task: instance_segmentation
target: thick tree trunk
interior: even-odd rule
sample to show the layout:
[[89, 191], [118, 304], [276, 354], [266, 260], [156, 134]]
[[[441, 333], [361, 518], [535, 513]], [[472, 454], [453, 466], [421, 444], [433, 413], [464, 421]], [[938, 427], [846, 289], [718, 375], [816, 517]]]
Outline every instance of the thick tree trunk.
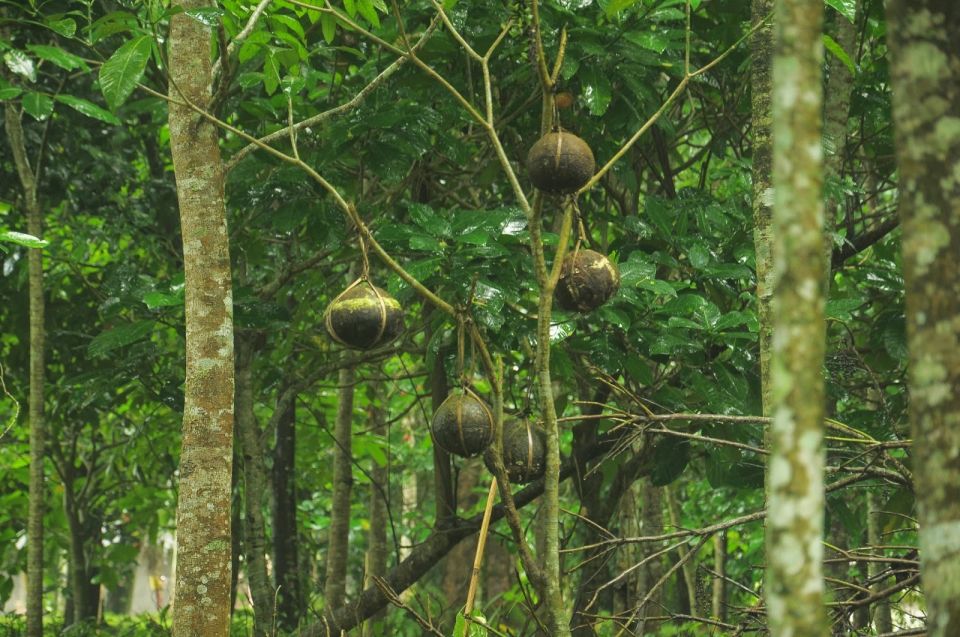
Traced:
[[[754, 33], [751, 43], [751, 75], [752, 107], [751, 123], [752, 137], [752, 167], [754, 235], [757, 288], [756, 292], [759, 329], [759, 351], [763, 412], [768, 415], [770, 408], [770, 391], [769, 374], [771, 351], [772, 325], [771, 302], [773, 297], [772, 220], [773, 211], [772, 156], [771, 65], [773, 50], [772, 25], [768, 23]], [[755, 24], [766, 18], [772, 12], [773, 0], [752, 0], [752, 20]]]
[[[26, 637], [42, 637], [43, 593], [43, 520], [45, 496], [44, 473], [45, 438], [44, 403], [45, 364], [45, 306], [43, 294], [43, 274], [42, 253], [40, 249], [28, 249], [29, 342], [30, 350], [29, 375], [30, 380], [28, 404], [30, 459], [27, 538], [27, 580], [26, 603], [27, 616]], [[43, 237], [42, 216], [37, 196], [39, 175], [35, 174], [28, 159], [21, 122], [13, 102], [7, 101], [5, 108], [5, 127], [23, 192], [24, 207], [27, 214], [27, 232], [36, 237]]]
[[263, 448], [260, 431], [254, 412], [254, 396], [252, 366], [255, 351], [253, 345], [242, 337], [237, 340], [236, 373], [236, 420], [237, 436], [242, 450], [244, 493], [243, 542], [247, 576], [254, 609], [254, 637], [265, 637], [271, 633], [273, 625], [274, 591], [267, 571], [266, 554], [266, 527], [263, 514], [263, 498], [267, 485], [267, 477], [263, 459]]
[[777, 3], [773, 91], [775, 289], [770, 397], [772, 406], [771, 451], [767, 474], [767, 566], [765, 592], [771, 636], [820, 637], [826, 632], [822, 567], [823, 556], [824, 466], [823, 438], [824, 390], [822, 371], [825, 344], [823, 219], [822, 184], [822, 3], [817, 0], [783, 0]]
[[[181, 102], [184, 98], [203, 109], [210, 100], [211, 52], [209, 27], [181, 11], [170, 18], [169, 49], [170, 96], [169, 117], [170, 141], [177, 186], [184, 254], [186, 345], [185, 397], [177, 521], [176, 601], [174, 605], [172, 631], [174, 637], [224, 637], [229, 633], [231, 566], [231, 484], [234, 401], [234, 351], [232, 289], [222, 167], [216, 128]], [[186, 10], [210, 5], [202, 0], [174, 0], [173, 8]]]
[[278, 627], [290, 631], [296, 629], [304, 610], [298, 551], [299, 541], [296, 516], [298, 500], [296, 486], [296, 441], [295, 394], [284, 387], [280, 393], [281, 398], [276, 406], [279, 413], [276, 417], [276, 438], [273, 455], [272, 483], [273, 495], [273, 563], [275, 584], [278, 588], [276, 614]]
[[[364, 588], [374, 585], [373, 577], [385, 577], [387, 572], [388, 548], [387, 540], [388, 514], [388, 503], [385, 498], [389, 497], [389, 476], [388, 467], [373, 461], [370, 472], [372, 483], [370, 491], [368, 545], [365, 558], [365, 571]], [[374, 385], [369, 393], [371, 404], [371, 435], [386, 439], [387, 433], [385, 408], [381, 402], [382, 398], [379, 385]], [[383, 631], [382, 627], [375, 625], [385, 617], [385, 612], [381, 611], [373, 616], [363, 625], [362, 637], [378, 637]]]
[[353, 479], [352, 474], [352, 434], [355, 375], [353, 368], [348, 366], [341, 369], [338, 378], [338, 400], [333, 449], [334, 458], [333, 471], [333, 488], [328, 538], [326, 575], [324, 595], [325, 609], [332, 610], [339, 607], [345, 602], [347, 562], [349, 543], [351, 496]]
[[929, 637], [952, 637], [960, 634], [960, 504], [960, 294], [960, 56], [960, 11], [955, 0], [891, 0], [888, 6], [888, 35], [891, 54], [891, 76], [897, 157], [900, 174], [900, 212], [902, 227], [909, 361], [908, 376], [918, 514], [921, 573], [927, 608], [927, 628]]

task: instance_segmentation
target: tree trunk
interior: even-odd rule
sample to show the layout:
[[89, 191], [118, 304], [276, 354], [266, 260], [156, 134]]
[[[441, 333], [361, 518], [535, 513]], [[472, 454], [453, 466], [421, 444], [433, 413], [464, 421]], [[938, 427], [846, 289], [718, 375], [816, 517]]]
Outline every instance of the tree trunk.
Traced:
[[768, 621], [772, 636], [819, 637], [826, 633], [822, 567], [823, 556], [824, 466], [823, 438], [824, 390], [822, 371], [825, 344], [822, 173], [822, 5], [821, 1], [783, 0], [776, 5], [776, 31], [773, 81], [774, 179], [775, 199], [773, 224], [775, 269], [774, 334], [770, 374], [770, 393], [773, 421], [770, 429], [771, 451], [767, 473], [767, 567], [765, 589]]
[[[869, 491], [867, 495], [867, 524], [868, 546], [872, 547], [879, 546], [883, 541], [879, 520], [880, 509], [875, 492]], [[871, 612], [877, 633], [888, 633], [893, 631], [891, 612], [891, 607], [889, 599], [884, 599], [872, 604]], [[872, 582], [886, 566], [879, 562], [869, 562], [867, 572], [872, 581], [871, 592], [877, 593], [885, 589], [889, 585], [883, 580]]]
[[[389, 477], [388, 467], [372, 460], [371, 473], [372, 484], [370, 492], [368, 545], [365, 558], [365, 571], [364, 588], [374, 585], [372, 578], [385, 576], [387, 572], [388, 549], [387, 538], [388, 515]], [[387, 434], [385, 409], [382, 403], [380, 384], [372, 385], [369, 395], [371, 403], [371, 435], [386, 439]], [[376, 637], [383, 633], [382, 627], [375, 625], [383, 620], [386, 611], [382, 611], [375, 614], [363, 624], [362, 637]]]
[[333, 489], [328, 539], [325, 590], [325, 608], [331, 611], [343, 605], [345, 599], [347, 562], [349, 543], [352, 481], [352, 430], [355, 375], [351, 366], [341, 368], [338, 379], [338, 401], [334, 437]]
[[914, 442], [912, 463], [915, 473], [922, 578], [927, 608], [927, 634], [931, 637], [950, 637], [960, 634], [960, 496], [960, 360], [960, 171], [960, 51], [956, 46], [960, 33], [960, 13], [955, 0], [891, 0], [887, 8], [897, 159], [900, 172], [900, 213], [902, 226], [909, 364], [910, 416]]
[[[757, 311], [759, 327], [759, 351], [763, 413], [768, 415], [770, 408], [770, 388], [769, 377], [772, 330], [771, 302], [773, 294], [772, 225], [773, 206], [771, 129], [772, 125], [771, 98], [772, 27], [769, 23], [756, 31], [751, 42], [751, 75], [752, 107], [751, 123], [752, 137], [752, 165], [754, 236], [757, 285]], [[756, 23], [766, 18], [773, 9], [773, 0], [752, 0], [752, 21]]]
[[272, 472], [273, 504], [273, 563], [275, 584], [278, 588], [276, 614], [278, 627], [288, 631], [295, 630], [304, 611], [298, 552], [299, 540], [296, 515], [298, 500], [296, 486], [296, 429], [295, 406], [296, 395], [287, 388], [282, 388], [276, 409], [280, 411], [277, 417]]
[[[222, 168], [216, 128], [181, 102], [184, 98], [203, 109], [208, 103], [211, 95], [210, 28], [182, 11], [171, 15], [169, 41], [170, 104], [169, 109], [170, 144], [177, 184], [184, 255], [186, 344], [185, 395], [177, 522], [176, 602], [174, 606], [172, 630], [173, 637], [224, 637], [229, 634], [231, 566], [231, 483], [234, 404], [234, 355], [232, 287]], [[210, 5], [202, 0], [174, 0], [173, 8], [187, 10]]]
[[726, 531], [721, 531], [714, 536], [714, 569], [715, 575], [712, 583], [711, 612], [712, 618], [725, 623], [727, 617], [726, 574], [727, 546], [727, 538]]
[[[641, 535], [646, 536], [655, 535], [663, 533], [662, 500], [662, 487], [657, 487], [646, 481], [642, 486]], [[652, 558], [641, 568], [637, 579], [636, 604], [648, 596], [652, 587], [656, 584], [663, 574], [663, 566], [660, 558]], [[662, 588], [653, 593], [645, 605], [637, 607], [637, 627], [636, 634], [643, 635], [650, 633], [657, 634], [658, 622], [645, 619], [650, 614], [659, 614], [663, 592]], [[648, 558], [663, 548], [653, 543], [644, 543], [643, 557]]]
[[[850, 69], [836, 55], [830, 54], [827, 67], [828, 73], [825, 98], [823, 132], [824, 158], [824, 177], [827, 182], [839, 183], [842, 179], [843, 158], [846, 145], [847, 124], [854, 82]], [[830, 287], [834, 229], [838, 206], [844, 202], [836, 195], [832, 194], [826, 200], [824, 224], [825, 273], [826, 287], [825, 293], [829, 295]], [[852, 61], [856, 59], [857, 34], [855, 25], [837, 11], [833, 33], [834, 40]], [[860, 10], [860, 0], [857, 0], [857, 14]]]
[[[43, 293], [43, 269], [41, 249], [28, 249], [29, 341], [30, 345], [28, 414], [30, 459], [27, 537], [27, 580], [26, 603], [27, 618], [26, 637], [42, 637], [43, 593], [43, 520], [45, 496], [44, 473], [45, 429], [44, 410], [45, 356], [45, 309]], [[37, 195], [39, 175], [35, 174], [28, 159], [20, 117], [12, 101], [7, 101], [5, 108], [5, 127], [23, 192], [24, 207], [27, 214], [27, 233], [39, 238], [43, 237], [42, 216]]]
[[237, 339], [236, 374], [236, 424], [239, 442], [242, 450], [244, 491], [243, 542], [247, 576], [254, 609], [254, 637], [265, 637], [270, 634], [273, 625], [274, 591], [267, 571], [265, 525], [263, 513], [263, 497], [267, 484], [260, 430], [254, 412], [254, 398], [252, 366], [255, 350], [253, 344], [242, 337]]

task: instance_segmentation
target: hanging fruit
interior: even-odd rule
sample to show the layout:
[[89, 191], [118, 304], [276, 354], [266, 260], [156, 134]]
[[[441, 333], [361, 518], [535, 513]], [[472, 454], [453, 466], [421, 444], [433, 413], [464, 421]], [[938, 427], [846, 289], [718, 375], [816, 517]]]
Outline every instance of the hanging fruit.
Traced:
[[601, 253], [591, 250], [576, 250], [565, 258], [555, 293], [555, 300], [560, 308], [568, 311], [589, 312], [599, 307], [613, 296], [619, 290], [620, 278], [617, 266]]
[[528, 153], [526, 164], [531, 181], [539, 189], [550, 194], [566, 194], [575, 192], [588, 182], [595, 172], [595, 161], [592, 151], [585, 141], [569, 132], [560, 131], [546, 134], [531, 147]]
[[433, 418], [431, 428], [435, 443], [448, 452], [464, 457], [472, 457], [484, 451], [489, 445], [493, 438], [494, 419], [489, 407], [479, 398], [468, 390], [461, 390], [453, 393], [444, 401], [436, 411]]
[[368, 349], [388, 343], [400, 335], [404, 328], [403, 312], [399, 302], [382, 289], [375, 286], [362, 277], [354, 282], [331, 302], [325, 312], [325, 326], [331, 337], [340, 344], [353, 349]]
[[[509, 480], [514, 483], [520, 484], [530, 482], [542, 477], [545, 469], [546, 447], [545, 433], [543, 429], [527, 421], [510, 420], [503, 423], [503, 445], [502, 456]], [[486, 466], [492, 471], [493, 464], [490, 450], [484, 456]]]

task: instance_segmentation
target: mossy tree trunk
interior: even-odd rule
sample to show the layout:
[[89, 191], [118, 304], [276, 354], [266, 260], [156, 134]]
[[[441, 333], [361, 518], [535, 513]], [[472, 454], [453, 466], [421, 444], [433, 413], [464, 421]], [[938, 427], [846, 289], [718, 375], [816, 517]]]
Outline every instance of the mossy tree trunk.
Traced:
[[[756, 31], [751, 40], [751, 95], [752, 105], [751, 124], [752, 166], [754, 237], [757, 284], [757, 311], [759, 327], [759, 350], [763, 412], [769, 414], [769, 375], [772, 329], [771, 301], [773, 296], [772, 228], [773, 200], [772, 179], [771, 100], [772, 25], [768, 22]], [[767, 18], [773, 7], [773, 0], [752, 0], [751, 11], [753, 23], [757, 23]]]
[[765, 595], [769, 627], [772, 636], [820, 637], [826, 633], [822, 567], [823, 556], [824, 466], [823, 440], [824, 388], [822, 373], [825, 343], [824, 295], [825, 269], [822, 187], [823, 156], [821, 135], [823, 50], [821, 37], [823, 5], [819, 0], [782, 0], [775, 5], [775, 53], [773, 66], [774, 276], [773, 333], [770, 373], [771, 452], [767, 473], [767, 565]]
[[[45, 433], [44, 396], [45, 372], [45, 305], [43, 293], [43, 272], [42, 253], [40, 249], [28, 249], [29, 343], [29, 391], [28, 406], [30, 462], [28, 496], [27, 550], [26, 637], [42, 637], [43, 553], [44, 534], [43, 519], [46, 490], [44, 482]], [[38, 199], [38, 176], [28, 158], [20, 116], [12, 101], [7, 101], [5, 108], [5, 127], [23, 193], [23, 205], [27, 215], [27, 232], [35, 237], [42, 238], [42, 215]]]
[[952, 637], [960, 634], [960, 418], [960, 208], [960, 48], [960, 11], [955, 0], [891, 0], [887, 8], [897, 157], [900, 174], [900, 214], [903, 231], [903, 253], [909, 357], [908, 378], [916, 487], [920, 536], [921, 573], [927, 609], [927, 634], [931, 637]]
[[[231, 485], [234, 402], [234, 350], [232, 288], [222, 166], [216, 128], [182, 102], [184, 98], [203, 109], [211, 96], [211, 29], [182, 11], [170, 18], [169, 51], [170, 98], [169, 115], [170, 142], [177, 185], [184, 256], [186, 345], [185, 399], [177, 519], [177, 554], [176, 587], [172, 629], [173, 637], [224, 637], [229, 634], [231, 566]], [[187, 10], [210, 5], [207, 1], [174, 0], [173, 8]]]
[[[388, 552], [387, 536], [388, 518], [389, 476], [388, 467], [373, 460], [370, 473], [372, 483], [369, 498], [369, 523], [368, 544], [365, 557], [365, 568], [364, 589], [374, 585], [373, 578], [385, 576], [387, 572]], [[371, 386], [368, 394], [371, 403], [370, 416], [370, 433], [386, 440], [387, 433], [386, 420], [387, 415], [385, 407], [382, 403], [383, 398], [382, 383], [378, 382]], [[386, 611], [379, 611], [363, 624], [362, 637], [378, 637], [382, 632], [382, 627], [375, 624], [382, 622]]]
[[352, 486], [352, 433], [355, 375], [353, 367], [345, 366], [340, 371], [338, 378], [338, 401], [334, 435], [333, 489], [328, 537], [325, 589], [324, 594], [325, 607], [331, 611], [343, 605], [345, 600], [347, 556], [349, 548], [350, 509]]

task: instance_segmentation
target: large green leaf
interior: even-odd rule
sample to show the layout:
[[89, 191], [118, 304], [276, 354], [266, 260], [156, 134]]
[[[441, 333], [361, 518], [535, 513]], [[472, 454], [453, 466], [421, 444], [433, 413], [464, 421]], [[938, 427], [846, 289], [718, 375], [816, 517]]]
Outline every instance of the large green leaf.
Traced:
[[56, 95], [56, 100], [69, 106], [84, 115], [111, 124], [118, 125], [122, 123], [115, 115], [95, 104], [84, 99], [70, 95]]
[[38, 238], [32, 235], [11, 231], [0, 231], [0, 241], [12, 243], [30, 248], [45, 248], [49, 243], [49, 241]]
[[52, 114], [54, 105], [53, 100], [50, 96], [36, 92], [28, 92], [22, 99], [23, 110], [39, 121], [45, 120]]
[[144, 35], [129, 41], [123, 45], [102, 65], [99, 75], [101, 90], [110, 108], [115, 109], [124, 103], [133, 91], [143, 74], [150, 55], [152, 44], [152, 37]]
[[37, 78], [35, 65], [32, 59], [23, 52], [16, 49], [11, 49], [4, 54], [4, 61], [6, 65], [11, 71], [28, 79], [32, 82], [35, 82]]
[[45, 45], [30, 44], [26, 47], [39, 58], [48, 61], [65, 70], [70, 71], [77, 69], [82, 69], [89, 72], [89, 67], [82, 58], [58, 47]]
[[88, 345], [89, 354], [96, 357], [104, 355], [115, 349], [131, 344], [149, 335], [154, 329], [156, 323], [151, 320], [141, 320], [110, 329], [96, 336]]

